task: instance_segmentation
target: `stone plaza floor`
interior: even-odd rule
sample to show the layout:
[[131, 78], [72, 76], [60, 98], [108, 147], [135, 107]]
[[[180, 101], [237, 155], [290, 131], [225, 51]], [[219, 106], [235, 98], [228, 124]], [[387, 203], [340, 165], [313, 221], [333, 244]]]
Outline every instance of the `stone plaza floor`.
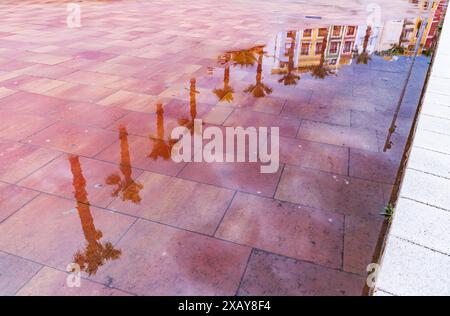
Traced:
[[[373, 259], [385, 218], [380, 214], [388, 204], [429, 66], [428, 39], [419, 55], [413, 57], [414, 36], [404, 30], [415, 27], [420, 10], [406, 1], [381, 1], [383, 25], [375, 29], [366, 25], [367, 9], [357, 1], [345, 1], [343, 5], [305, 4], [299, 1], [153, 1], [81, 1], [81, 27], [66, 27], [66, 1], [6, 1], [0, 5], [0, 295], [360, 295], [366, 292], [366, 267]], [[260, 163], [174, 162], [169, 158], [171, 129], [180, 125], [190, 126], [194, 119], [202, 119], [206, 126], [280, 127], [280, 167], [276, 173], [260, 174]], [[81, 287], [67, 286], [68, 264], [77, 262], [82, 268]]]

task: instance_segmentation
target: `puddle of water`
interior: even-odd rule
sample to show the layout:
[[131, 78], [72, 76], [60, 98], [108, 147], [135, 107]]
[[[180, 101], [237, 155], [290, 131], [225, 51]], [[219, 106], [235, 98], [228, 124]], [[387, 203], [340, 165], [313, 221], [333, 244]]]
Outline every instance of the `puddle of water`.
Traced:
[[[254, 102], [250, 99], [277, 98], [288, 97], [289, 101], [297, 102], [296, 107], [311, 106], [303, 98], [295, 99], [306, 92], [319, 93], [327, 91], [326, 99], [316, 98], [312, 111], [314, 116], [315, 108], [331, 109], [334, 105], [327, 100], [330, 92], [342, 97], [354, 97], [359, 100], [369, 97], [375, 106], [382, 95], [376, 97], [372, 94], [390, 92], [392, 103], [386, 108], [373, 108], [368, 112], [386, 114], [386, 120], [392, 119], [392, 123], [384, 122], [386, 141], [378, 140], [381, 152], [389, 152], [393, 146], [401, 147], [396, 151], [401, 154], [404, 143], [395, 144], [392, 135], [397, 132], [397, 119], [399, 115], [403, 117], [402, 125], [410, 126], [418, 99], [406, 105], [411, 107], [407, 114], [400, 114], [403, 99], [414, 69], [416, 78], [423, 78], [427, 71], [429, 58], [436, 44], [435, 34], [439, 21], [431, 18], [427, 21], [417, 18], [385, 22], [382, 26], [370, 27], [363, 25], [334, 25], [317, 28], [294, 30], [279, 33], [274, 40], [263, 46], [257, 46], [247, 49], [226, 52], [218, 58], [218, 65], [211, 65], [206, 76], [215, 78], [212, 84], [203, 78], [199, 79], [202, 91], [197, 90], [197, 78], [192, 78], [186, 89], [190, 98], [185, 103], [183, 111], [188, 112], [188, 116], [175, 118], [179, 126], [185, 126], [193, 133], [194, 120], [198, 118], [197, 107], [197, 96], [207, 93], [215, 95], [219, 104], [234, 104], [236, 99], [245, 100], [241, 106], [246, 107], [245, 101]], [[106, 184], [116, 186], [111, 195], [133, 203], [140, 203], [141, 199], [138, 193], [145, 187], [131, 178], [132, 160], [128, 143], [128, 133], [125, 125], [119, 128], [121, 175], [113, 174], [107, 177]], [[158, 160], [170, 160], [170, 152], [176, 141], [170, 138], [170, 130], [165, 129], [164, 102], [159, 102], [156, 109], [155, 134], [149, 134], [149, 143], [151, 150], [147, 159]], [[337, 110], [345, 112], [359, 111], [365, 113], [366, 109], [359, 109], [356, 103], [350, 108], [336, 106]], [[105, 247], [96, 242], [94, 248], [105, 254], [104, 260], [117, 259], [119, 255], [113, 258], [107, 254]], [[345, 89], [345, 81], [350, 85], [364, 88], [359, 96], [353, 89]], [[309, 119], [320, 122], [320, 115], [309, 117], [305, 112], [306, 117], [298, 116], [302, 119]], [[414, 89], [420, 91], [422, 84], [416, 84]], [[222, 85], [217, 85], [222, 74]], [[350, 181], [344, 180], [345, 184], [349, 186]], [[378, 90], [373, 83], [381, 86]], [[390, 89], [393, 80], [396, 84]], [[384, 159], [390, 159], [388, 153]], [[378, 128], [377, 122], [372, 122]], [[238, 79], [233, 78], [237, 74]]]

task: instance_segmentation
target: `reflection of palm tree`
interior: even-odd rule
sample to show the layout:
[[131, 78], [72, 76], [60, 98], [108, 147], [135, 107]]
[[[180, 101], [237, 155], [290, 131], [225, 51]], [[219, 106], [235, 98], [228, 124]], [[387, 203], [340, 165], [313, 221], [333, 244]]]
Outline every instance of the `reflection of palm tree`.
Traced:
[[294, 57], [296, 42], [296, 32], [291, 32], [290, 36], [292, 41], [291, 40], [291, 45], [289, 49], [288, 56], [289, 54], [288, 68], [287, 73], [284, 74], [283, 77], [278, 80], [278, 82], [282, 83], [285, 85], [296, 85], [300, 79], [300, 76], [297, 75], [293, 73], [294, 69]]
[[168, 160], [171, 156], [171, 152], [173, 145], [178, 141], [171, 139], [165, 141], [164, 118], [164, 112], [162, 104], [158, 102], [156, 111], [157, 117], [157, 136], [151, 135], [150, 134], [150, 138], [153, 143], [153, 147], [151, 153], [147, 156], [155, 160], [157, 160], [159, 156], [165, 160]]
[[87, 245], [84, 251], [78, 250], [74, 255], [74, 263], [76, 263], [80, 266], [81, 270], [85, 271], [90, 275], [95, 274], [100, 266], [104, 264], [106, 260], [114, 260], [119, 258], [121, 254], [121, 250], [115, 249], [111, 242], [101, 243], [100, 240], [103, 235], [101, 231], [96, 229], [90, 209], [90, 205], [86, 190], [86, 181], [82, 173], [80, 162], [78, 156], [69, 156], [69, 160], [73, 177], [73, 186], [75, 190], [75, 196], [77, 203], [77, 209], [81, 222], [84, 235], [87, 242]]
[[188, 118], [182, 118], [178, 120], [178, 124], [182, 126], [184, 126], [190, 130], [191, 135], [195, 134], [194, 133], [194, 122], [197, 116], [197, 112], [196, 107], [197, 107], [196, 96], [199, 92], [196, 89], [196, 80], [197, 79], [193, 78], [190, 81], [190, 119]]
[[230, 66], [229, 62], [230, 58], [230, 53], [227, 53], [225, 57], [225, 61], [224, 80], [224, 85], [223, 89], [215, 89], [214, 88], [213, 93], [218, 97], [219, 101], [231, 102], [233, 101], [233, 97], [234, 89], [229, 85], [230, 77]]
[[108, 176], [105, 181], [107, 185], [115, 185], [118, 187], [111, 194], [116, 197], [121, 193], [121, 197], [123, 201], [130, 201], [134, 203], [140, 203], [141, 199], [139, 192], [143, 187], [143, 185], [135, 182], [132, 178], [131, 158], [130, 157], [128, 139], [128, 134], [126, 128], [122, 125], [119, 129], [119, 136], [121, 148], [121, 156], [120, 171], [124, 177], [123, 181], [119, 174], [115, 173]]
[[367, 26], [366, 33], [364, 39], [363, 46], [363, 50], [361, 54], [358, 54], [356, 62], [359, 64], [363, 63], [364, 64], [368, 64], [368, 62], [372, 59], [367, 51], [367, 49], [370, 37], [372, 32], [372, 28], [371, 26]]
[[250, 93], [255, 97], [258, 98], [265, 97], [267, 93], [268, 94], [272, 94], [272, 88], [269, 87], [265, 85], [262, 81], [262, 70], [263, 56], [264, 52], [262, 47], [258, 47], [260, 48], [257, 48], [258, 60], [258, 64], [256, 78], [256, 84], [252, 84], [247, 87], [243, 92]]
[[242, 67], [240, 68], [252, 66], [256, 63], [255, 50], [257, 48], [253, 48], [249, 49], [230, 52], [231, 56], [231, 59], [233, 63], [233, 67], [238, 65]]
[[328, 33], [329, 31], [327, 27], [327, 31], [324, 37], [324, 39], [322, 43], [320, 64], [317, 66], [313, 66], [311, 69], [311, 73], [314, 78], [323, 79], [328, 76], [330, 75], [334, 75], [337, 73], [327, 65], [325, 65], [325, 57], [326, 51], [328, 44]]

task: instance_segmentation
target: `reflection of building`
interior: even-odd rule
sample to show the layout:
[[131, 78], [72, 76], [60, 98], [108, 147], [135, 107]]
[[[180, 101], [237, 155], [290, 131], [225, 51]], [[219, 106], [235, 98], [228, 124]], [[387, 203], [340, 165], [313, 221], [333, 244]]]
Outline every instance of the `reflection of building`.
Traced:
[[[432, 48], [439, 25], [442, 21], [447, 0], [430, 1], [424, 0], [416, 0], [411, 2], [418, 4], [421, 9], [429, 11], [428, 18], [424, 19], [423, 18], [405, 19], [399, 45], [406, 49], [409, 54], [413, 53], [417, 43], [420, 39], [420, 45], [419, 54], [421, 54], [428, 49]], [[420, 36], [420, 30], [424, 23], [426, 23], [423, 35], [421, 39], [417, 38]]]
[[[354, 55], [369, 55], [382, 52], [391, 55], [409, 55], [415, 52], [416, 43], [420, 40], [421, 47], [419, 55], [432, 49], [437, 31], [443, 17], [447, 0], [437, 0], [433, 1], [421, 0], [409, 0], [418, 5], [428, 15], [428, 19], [418, 18], [413, 18], [391, 21], [387, 21], [380, 25], [374, 25], [370, 27], [366, 25], [355, 26], [335, 25], [321, 28], [309, 29], [280, 33], [277, 37], [273, 47], [274, 55], [272, 73], [277, 74], [286, 72], [293, 58], [294, 71], [298, 73], [305, 73], [316, 67], [327, 67], [337, 69], [343, 65], [350, 64]], [[417, 38], [424, 27], [424, 33], [421, 39]], [[370, 61], [370, 56], [365, 59]]]
[[295, 44], [294, 51], [294, 67], [297, 72], [308, 72], [313, 67], [318, 66], [322, 63], [329, 66], [333, 66], [336, 68], [341, 65], [351, 64], [352, 58], [352, 53], [355, 46], [358, 26], [345, 26], [335, 25], [327, 27], [286, 32], [279, 34], [276, 40], [275, 51], [275, 61], [273, 72], [276, 73], [281, 69], [287, 68], [289, 63], [289, 56], [291, 52], [292, 45]]
[[[447, 0], [442, 0], [429, 2], [424, 0], [411, 1], [418, 5], [424, 10], [429, 10], [429, 18], [425, 20], [421, 18], [410, 18], [394, 21], [387, 21], [379, 26], [372, 26], [371, 33], [367, 46], [367, 51], [369, 54], [386, 51], [396, 47], [402, 49], [397, 49], [397, 54], [413, 54], [420, 35], [420, 30], [423, 24], [426, 23], [423, 35], [420, 40], [421, 48], [418, 53], [421, 54], [428, 49], [432, 48], [438, 27], [442, 20]], [[366, 34], [367, 26], [363, 25], [358, 27], [358, 31], [356, 47], [359, 53], [362, 52]]]
[[352, 54], [356, 41], [358, 26], [332, 26], [330, 33], [329, 44], [327, 54], [328, 59], [332, 65], [341, 65], [350, 64], [352, 59]]

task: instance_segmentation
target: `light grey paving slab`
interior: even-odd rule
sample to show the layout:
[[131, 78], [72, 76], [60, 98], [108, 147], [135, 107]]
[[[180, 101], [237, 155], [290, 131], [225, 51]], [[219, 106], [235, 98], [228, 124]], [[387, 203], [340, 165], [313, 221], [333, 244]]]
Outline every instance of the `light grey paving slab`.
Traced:
[[418, 245], [416, 245], [393, 236], [390, 236], [387, 245], [382, 264], [377, 279], [377, 288], [383, 291], [402, 296], [417, 295], [425, 296], [434, 295], [438, 296], [446, 295], [450, 295], [450, 257]]
[[450, 78], [446, 78], [442, 77], [432, 76], [429, 81], [427, 89], [428, 92], [445, 95], [450, 95], [450, 88], [449, 90], [450, 84]]
[[395, 214], [395, 225], [391, 226], [390, 234], [397, 237], [408, 240], [426, 247], [448, 254], [450, 254], [450, 234], [448, 233], [450, 226], [450, 212], [429, 206], [410, 200], [402, 198], [397, 203]]
[[413, 147], [409, 158], [408, 167], [414, 169], [443, 177], [450, 178], [450, 155], [448, 155], [428, 150], [416, 147]]
[[402, 188], [400, 193], [400, 197], [405, 197], [411, 199], [430, 205], [441, 208], [448, 209], [450, 208], [450, 180], [411, 169], [407, 169], [402, 185]]
[[413, 146], [408, 162], [393, 220], [383, 254], [374, 295], [450, 295], [450, 136], [450, 13], [446, 19], [423, 103], [416, 132], [414, 137]]
[[450, 120], [450, 106], [437, 104], [434, 104], [430, 102], [426, 104], [425, 104], [422, 109], [421, 115], [427, 115], [435, 117], [444, 118]]
[[450, 135], [450, 120], [444, 118], [434, 117], [426, 115], [421, 115], [418, 124], [418, 129], [427, 130], [425, 131], [430, 131], [443, 134]]
[[448, 135], [427, 131], [421, 130], [417, 130], [414, 137], [414, 141], [413, 145], [419, 147], [439, 152], [447, 154], [450, 154], [450, 136]]
[[434, 104], [450, 106], [450, 96], [448, 95], [438, 94], [427, 91], [426, 95], [425, 95], [423, 108], [425, 108], [429, 105], [427, 104]]

